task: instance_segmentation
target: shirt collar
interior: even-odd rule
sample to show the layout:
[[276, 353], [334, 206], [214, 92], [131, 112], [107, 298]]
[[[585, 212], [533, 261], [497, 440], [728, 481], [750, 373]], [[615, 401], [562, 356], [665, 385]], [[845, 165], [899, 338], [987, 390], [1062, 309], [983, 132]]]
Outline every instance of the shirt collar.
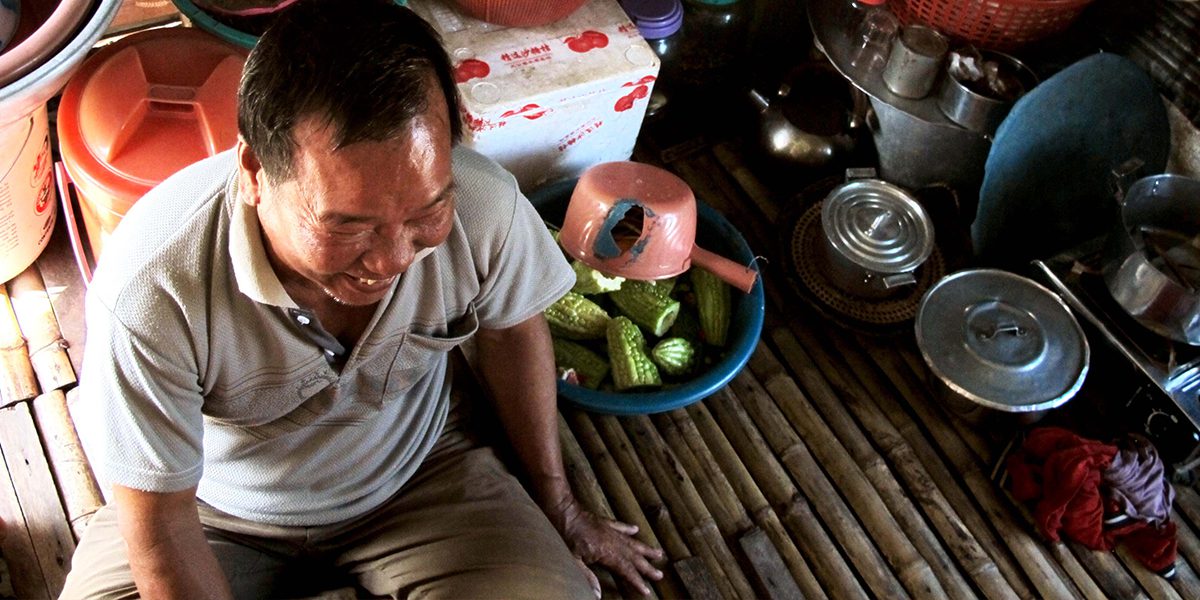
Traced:
[[266, 254], [256, 210], [239, 199], [235, 174], [230, 186], [232, 201], [229, 240], [229, 251], [236, 282], [241, 292], [256, 302], [287, 308], [298, 308], [297, 304], [288, 295], [270, 263]]

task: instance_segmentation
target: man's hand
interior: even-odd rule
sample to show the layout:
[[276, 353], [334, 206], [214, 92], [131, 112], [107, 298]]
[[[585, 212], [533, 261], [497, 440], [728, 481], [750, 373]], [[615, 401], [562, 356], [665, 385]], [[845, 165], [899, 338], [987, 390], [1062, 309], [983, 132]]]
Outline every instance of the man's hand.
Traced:
[[[585, 564], [598, 564], [621, 576], [643, 595], [649, 595], [650, 589], [645, 579], [660, 580], [664, 574], [650, 562], [662, 560], [663, 554], [660, 549], [653, 548], [632, 537], [638, 530], [637, 526], [602, 518], [582, 508], [573, 497], [568, 497], [548, 512], [548, 516], [575, 555]], [[599, 598], [599, 585], [594, 574], [588, 569], [587, 574]]]

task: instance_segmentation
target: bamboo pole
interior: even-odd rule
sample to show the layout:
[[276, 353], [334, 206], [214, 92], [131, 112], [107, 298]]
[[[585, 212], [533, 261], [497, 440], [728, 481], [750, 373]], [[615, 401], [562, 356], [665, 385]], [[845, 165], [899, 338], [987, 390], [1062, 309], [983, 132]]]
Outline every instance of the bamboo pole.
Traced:
[[715, 471], [713, 463], [700, 460], [669, 414], [659, 414], [651, 417], [652, 422], [661, 437], [677, 459], [683, 472], [688, 475], [704, 505], [711, 513], [721, 534], [727, 539], [733, 539], [751, 529], [753, 525], [748, 515], [737, 499], [726, 479], [719, 471]]
[[[66, 395], [60, 390], [53, 390], [34, 399], [31, 404], [33, 416], [42, 441], [50, 468], [58, 487], [70, 525], [77, 542], [94, 512], [104, 505], [104, 499], [91, 467], [84, 453], [77, 433], [68, 410]], [[77, 388], [73, 388], [70, 393], [76, 393]]]
[[[1140, 585], [1149, 597], [1154, 600], [1180, 600], [1180, 595], [1169, 581], [1150, 571], [1131, 554], [1124, 545], [1118, 543], [1112, 553]], [[1190, 595], [1188, 599], [1200, 598], [1200, 596]]]
[[[784, 452], [775, 451], [764, 437], [766, 431], [760, 432], [743, 406], [745, 399], [733, 395], [728, 387], [708, 400], [710, 409], [733, 444], [743, 456], [757, 456], [757, 460], [748, 460], [747, 465], [773, 464], [776, 454], [786, 470], [795, 480], [820, 516], [820, 520], [831, 532], [860, 573], [867, 585], [877, 596], [887, 598], [908, 598], [909, 594], [887, 565], [881, 554], [817, 463], [798, 438], [782, 442]], [[794, 504], [788, 508], [804, 508], [804, 504]], [[801, 513], [800, 517], [811, 517], [811, 513]], [[767, 481], [761, 476], [757, 476], [756, 481]], [[785, 473], [783, 480], [789, 479]]]
[[804, 385], [809, 394], [794, 393], [802, 399], [811, 399], [812, 405], [802, 402], [779, 403], [779, 408], [798, 430], [808, 429], [803, 423], [818, 405], [826, 423], [848, 450], [904, 529], [918, 550], [934, 569], [947, 593], [956, 598], [972, 597], [975, 593], [962, 576], [940, 541], [923, 518], [882, 458], [851, 416], [852, 410], [876, 444], [885, 451], [898, 473], [905, 478], [913, 497], [921, 503], [921, 507], [971, 576], [990, 599], [1015, 600], [1016, 596], [986, 553], [942, 496], [901, 436], [870, 402], [856, 395], [835, 396], [831, 387], [819, 375], [811, 359], [787, 329], [773, 327], [769, 333], [784, 360], [790, 364], [797, 376], [794, 382], [770, 351], [758, 352], [750, 365], [766, 388]]
[[778, 217], [778, 208], [770, 199], [771, 193], [762, 185], [741, 160], [738, 153], [731, 149], [727, 143], [717, 143], [713, 148], [713, 153], [720, 164], [737, 182], [754, 204], [762, 213], [768, 222], [775, 222]]
[[[637, 538], [651, 547], [662, 548], [662, 544], [638, 503], [628, 483], [616, 462], [605, 446], [594, 424], [584, 411], [566, 409], [566, 417], [577, 440], [587, 456], [599, 481], [606, 493], [614, 512], [620, 520], [638, 527]], [[653, 583], [662, 598], [684, 598], [683, 591], [670, 569], [666, 569], [663, 579]], [[672, 555], [664, 549], [666, 560], [683, 557], [679, 555]]]
[[662, 543], [665, 553], [677, 560], [691, 556], [692, 552], [681, 536], [669, 510], [664, 503], [618, 420], [613, 416], [598, 415], [591, 417], [605, 445], [619, 466], [632, 491]]
[[[563, 463], [567, 478], [575, 495], [584, 507], [598, 516], [613, 520], [614, 515], [602, 489], [599, 485], [582, 450], [561, 413], [558, 413], [558, 430]], [[632, 587], [623, 580], [618, 583], [613, 575], [605, 569], [588, 565], [600, 582], [602, 591], [620, 588], [625, 596], [637, 595]], [[652, 589], [649, 596], [656, 598]]]
[[1111, 552], [1090, 550], [1075, 542], [1060, 543], [1067, 548], [1092, 575], [1098, 584], [1109, 598], [1136, 598], [1145, 599], [1149, 597], [1138, 583], [1122, 565], [1115, 555]]
[[1040, 540], [1033, 538], [1027, 525], [1018, 521], [1012, 512], [1012, 503], [1006, 496], [1002, 498], [995, 485], [982, 471], [975, 453], [966, 446], [954, 429], [945, 426], [946, 418], [932, 409], [926, 393], [919, 390], [907, 374], [899, 371], [890, 361], [895, 357], [884, 349], [869, 353], [883, 373], [901, 394], [909, 407], [916, 412], [940, 447], [955, 471], [961, 475], [964, 482], [1016, 559], [1022, 566], [1041, 597], [1068, 598], [1075, 596], [1075, 591], [1060, 573], [1056, 563], [1050, 560]]
[[1200, 531], [1200, 494], [1192, 486], [1175, 486], [1176, 498], [1174, 507], [1178, 513], [1184, 515], [1194, 528]]
[[[870, 482], [849, 456], [845, 448], [820, 419], [792, 382], [785, 378], [777, 378], [771, 381], [773, 389], [767, 391], [749, 372], [743, 371], [731, 384], [746, 405], [747, 411], [759, 426], [780, 456], [786, 459], [786, 453], [793, 453], [803, 447], [803, 453], [815, 455], [851, 505], [898, 575], [902, 584], [916, 597], [925, 598], [948, 597], [933, 568], [920, 554]], [[798, 436], [776, 405], [796, 404], [811, 418], [801, 422], [802, 427]], [[751, 371], [762, 372], [763, 354], [768, 351], [761, 343], [750, 359]]]
[[[689, 475], [705, 505], [710, 509], [719, 530], [726, 540], [741, 540], [756, 528], [734, 492], [728, 480], [720, 470], [702, 440], [692, 427], [691, 435], [685, 434], [677, 420], [690, 425], [690, 419], [682, 409], [652, 416], [652, 421], [663, 439], [673, 452], [684, 472]], [[817, 597], [825, 597], [807, 565], [801, 561], [797, 572], [792, 575], [792, 568], [787, 569], [790, 576], [797, 584], [804, 577], [818, 593]], [[789, 567], [772, 543], [771, 548], [761, 547], [776, 553], [782, 566]], [[749, 562], [752, 571], [756, 571], [759, 566], [750, 555], [743, 553]], [[762, 582], [765, 577], [754, 578]]]
[[[805, 559], [786, 531], [772, 504], [782, 507], [785, 513], [795, 516], [786, 523], [799, 544], [807, 551], [808, 561], [823, 590], [829, 590], [834, 597], [855, 600], [864, 600], [868, 597], [853, 572], [818, 521], [807, 501], [793, 485], [783, 468], [767, 450], [763, 453], [740, 437], [745, 463], [731, 441], [712, 417], [706, 402], [688, 406], [687, 411], [699, 434], [712, 451], [713, 459], [731, 479], [731, 485], [758, 525], [764, 529], [789, 563]], [[820, 597], [806, 587], [802, 588], [807, 596]], [[717, 394], [730, 394], [726, 388]], [[758, 486], [761, 480], [765, 491]]]
[[[957, 517], [974, 538], [974, 542], [962, 542], [980, 546], [1003, 576], [1009, 587], [1021, 598], [1033, 598], [1024, 571], [1017, 566], [1008, 550], [993, 533], [992, 526], [981, 515], [974, 502], [963, 490], [958, 474], [952, 474], [916, 422], [895, 400], [897, 392], [882, 382], [878, 368], [863, 357], [861, 349], [836, 339], [831, 343], [821, 341], [802, 319], [792, 319], [789, 326], [794, 340], [806, 339], [809, 343], [802, 345], [812, 349], [808, 354], [818, 372], [870, 431], [871, 435], [895, 463], [902, 467], [909, 463], [892, 456], [888, 442], [898, 433], [907, 443], [907, 448], [895, 450], [902, 453], [912, 452], [940, 492], [941, 498], [933, 497], [929, 501], [936, 505], [944, 502], [951, 512], [942, 511], [949, 522], [942, 522], [939, 531], [945, 540], [954, 540], [958, 537], [950, 532], [960, 527], [952, 522]], [[926, 490], [925, 479], [918, 473], [909, 473], [900, 468], [911, 490]], [[968, 547], [958, 549], [959, 557], [970, 557], [974, 551]], [[969, 572], [973, 572], [972, 560], [960, 558]], [[938, 509], [927, 508], [938, 525]], [[845, 361], [846, 365], [834, 363], [834, 354]], [[795, 370], [804, 372], [811, 366], [806, 364]], [[981, 587], [989, 596], [988, 587], [981, 583]], [[822, 395], [814, 393], [814, 401]], [[820, 350], [830, 346], [830, 351]]]
[[[822, 528], [813, 520], [809, 520], [817, 527], [808, 527], [814, 534], [806, 533], [804, 529], [797, 529], [794, 541], [745, 465], [702, 402], [686, 408], [691, 426], [688, 434], [702, 439], [712, 453], [712, 461], [730, 480], [730, 485], [752, 518], [779, 550], [780, 555], [807, 598], [823, 599], [827, 588], [835, 589], [839, 598], [866, 599], [866, 594]], [[824, 554], [818, 559], [806, 560], [796, 544], [797, 540], [815, 554]], [[791, 488], [780, 495], [781, 503], [798, 496], [799, 492]]]
[[690, 536], [691, 545], [706, 562], [715, 580], [725, 596], [731, 598], [755, 598], [755, 592], [721, 535], [711, 515], [687, 474], [683, 470], [672, 452], [653, 427], [648, 417], [640, 415], [623, 418], [622, 422], [627, 432], [635, 442], [647, 471], [665, 501], [679, 521], [684, 533]]
[[0, 406], [5, 406], [15, 402], [35, 397], [39, 392], [38, 383], [30, 359], [27, 346], [14, 313], [6, 284], [0, 284]]
[[[1193, 526], [1173, 509], [1171, 517], [1177, 528], [1177, 551], [1178, 555], [1177, 562], [1188, 562], [1192, 567], [1200, 569], [1200, 538], [1198, 538]], [[1200, 598], [1200, 594], [1194, 597]]]
[[[782, 561], [806, 598], [815, 599], [825, 598], [826, 594], [809, 566], [785, 532], [777, 517], [772, 520], [768, 518], [761, 522], [747, 513], [752, 507], [744, 503], [729, 478], [747, 474], [743, 468], [735, 473], [728, 473], [717, 459], [714, 450], [708, 446], [697, 425], [686, 410], [674, 410], [668, 414], [680, 437], [691, 450], [698, 464], [696, 470], [707, 470], [727, 503], [738, 508], [748, 523], [754, 522], [763, 532], [776, 549]], [[759, 491], [758, 498], [762, 500], [756, 507], [765, 509], [771, 516], [775, 516]]]
[[23, 335], [29, 344], [29, 356], [40, 387], [43, 393], [76, 383], [76, 376], [66, 350], [67, 344], [62, 336], [51, 302], [35, 263], [8, 283], [12, 304]]

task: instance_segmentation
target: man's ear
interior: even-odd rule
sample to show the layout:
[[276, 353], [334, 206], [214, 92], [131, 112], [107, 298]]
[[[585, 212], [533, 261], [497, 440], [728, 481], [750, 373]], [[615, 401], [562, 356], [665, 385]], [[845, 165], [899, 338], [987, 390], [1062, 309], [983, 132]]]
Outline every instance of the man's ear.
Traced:
[[240, 200], [251, 206], [257, 206], [261, 201], [265, 175], [257, 155], [240, 135], [235, 149], [238, 163], [238, 186]]

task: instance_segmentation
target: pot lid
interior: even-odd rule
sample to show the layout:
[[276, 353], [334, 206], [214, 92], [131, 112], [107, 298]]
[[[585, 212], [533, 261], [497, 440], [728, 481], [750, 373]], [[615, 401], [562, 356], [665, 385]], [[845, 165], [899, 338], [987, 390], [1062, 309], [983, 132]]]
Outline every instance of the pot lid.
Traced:
[[624, 0], [620, 3], [627, 14], [635, 24], [645, 39], [652, 40], [664, 38], [677, 32], [683, 22], [683, 8], [680, 0]]
[[981, 405], [1007, 412], [1028, 412], [1053, 408], [1069, 400], [1082, 385], [1088, 369], [1090, 354], [1086, 338], [1078, 323], [1060, 298], [1034, 281], [1006, 271], [991, 269], [959, 271], [941, 279], [923, 298], [915, 323], [916, 337], [921, 353], [935, 375], [954, 392]]
[[878, 179], [857, 179], [835, 188], [824, 200], [821, 211], [822, 227], [830, 245], [848, 259], [870, 271], [882, 273], [899, 273], [913, 270], [928, 258], [933, 249], [933, 227], [926, 211], [909, 193], [897, 186]]
[[[88, 59], [64, 90], [58, 113], [58, 132], [63, 159], [74, 180], [99, 186], [116, 198], [132, 204], [151, 188], [184, 166], [233, 147], [237, 139], [236, 92], [246, 55], [244, 51], [203, 32], [188, 28], [170, 28], [136, 33], [107, 46]], [[129, 207], [111, 207], [122, 213]]]

